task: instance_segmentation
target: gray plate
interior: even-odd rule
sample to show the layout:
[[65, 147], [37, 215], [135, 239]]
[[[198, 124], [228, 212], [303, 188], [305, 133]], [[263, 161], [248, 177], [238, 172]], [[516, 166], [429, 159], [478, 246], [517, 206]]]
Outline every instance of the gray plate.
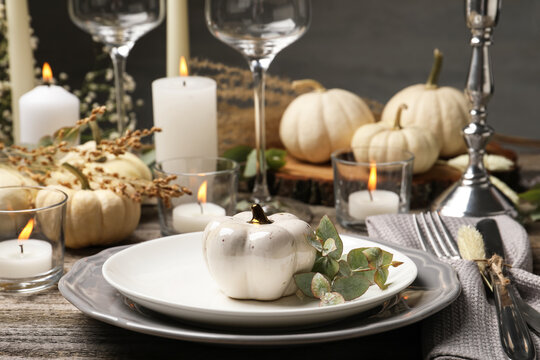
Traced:
[[383, 243], [402, 252], [414, 261], [418, 269], [418, 276], [412, 285], [378, 308], [345, 320], [310, 328], [262, 329], [254, 329], [205, 327], [201, 324], [192, 324], [161, 315], [136, 304], [119, 293], [105, 281], [102, 275], [102, 265], [109, 257], [128, 246], [110, 248], [92, 256], [77, 261], [69, 272], [59, 281], [59, 289], [63, 296], [86, 315], [109, 324], [134, 331], [162, 337], [206, 343], [246, 345], [278, 345], [333, 341], [374, 334], [402, 327], [419, 321], [439, 311], [454, 301], [459, 295], [461, 289], [459, 281], [453, 268], [431, 255], [419, 250], [401, 247], [394, 244]]

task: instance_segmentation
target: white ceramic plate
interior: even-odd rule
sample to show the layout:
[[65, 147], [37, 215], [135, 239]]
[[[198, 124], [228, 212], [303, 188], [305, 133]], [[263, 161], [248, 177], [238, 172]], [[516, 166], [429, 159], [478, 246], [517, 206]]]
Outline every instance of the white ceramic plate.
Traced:
[[333, 321], [373, 308], [407, 287], [413, 282], [417, 274], [417, 267], [410, 258], [395, 249], [369, 240], [343, 235], [344, 252], [359, 247], [377, 246], [394, 254], [394, 260], [404, 262], [400, 267], [390, 269], [387, 289], [383, 291], [376, 286], [370, 287], [368, 291], [358, 299], [343, 304], [319, 308], [317, 300], [311, 299], [302, 300], [294, 295], [271, 301], [236, 300], [228, 297], [221, 292], [209, 274], [202, 255], [202, 233], [188, 233], [153, 240], [130, 247], [111, 256], [104, 264], [102, 269], [103, 275], [107, 282], [121, 293], [141, 305], [160, 313], [190, 321], [222, 326], [257, 327], [296, 326]]

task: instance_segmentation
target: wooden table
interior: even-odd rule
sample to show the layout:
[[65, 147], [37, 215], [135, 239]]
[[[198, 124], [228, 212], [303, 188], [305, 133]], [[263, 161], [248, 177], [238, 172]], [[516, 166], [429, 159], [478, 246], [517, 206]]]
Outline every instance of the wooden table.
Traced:
[[[421, 327], [418, 323], [385, 333], [343, 341], [290, 347], [255, 348], [214, 346], [168, 339], [137, 333], [106, 324], [86, 316], [62, 297], [57, 288], [55, 287], [43, 292], [28, 296], [0, 295], [0, 358], [90, 358], [94, 359], [107, 358], [159, 358], [170, 357], [196, 359], [205, 359], [213, 357], [220, 359], [228, 357], [267, 359], [302, 357], [315, 358], [334, 357], [336, 352], [342, 355], [366, 356], [372, 354], [380, 359], [393, 358], [398, 354], [400, 358], [421, 359]], [[160, 233], [155, 207], [145, 207], [139, 228], [122, 244], [135, 243], [159, 237]], [[540, 222], [527, 229], [529, 234], [534, 256], [534, 272], [540, 275]], [[540, 155], [526, 155], [520, 157], [524, 174], [531, 178], [540, 174]], [[66, 250], [65, 271], [69, 271], [74, 262], [86, 256], [93, 255], [103, 249], [98, 247], [81, 250]], [[333, 208], [321, 206], [310, 206], [314, 215], [313, 224], [317, 223], [324, 214], [328, 214], [335, 221], [335, 213]]]

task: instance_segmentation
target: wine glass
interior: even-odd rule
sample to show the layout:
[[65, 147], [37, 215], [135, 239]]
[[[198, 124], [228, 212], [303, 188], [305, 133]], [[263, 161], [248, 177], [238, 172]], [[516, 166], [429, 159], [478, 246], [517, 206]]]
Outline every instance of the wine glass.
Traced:
[[124, 99], [124, 85], [123, 81], [127, 56], [137, 40], [146, 33], [159, 25], [163, 20], [165, 11], [164, 0], [68, 0], [68, 8], [70, 17], [77, 26], [96, 37], [110, 48], [109, 53], [112, 59], [115, 82], [117, 125], [119, 136], [123, 136], [127, 122]]
[[275, 56], [283, 49], [301, 37], [307, 30], [310, 22], [311, 12], [310, 0], [206, 0], [205, 7], [205, 14], [207, 26], [212, 34], [217, 38], [240, 52], [246, 59], [253, 75], [254, 85], [255, 129], [256, 155], [257, 162], [254, 188], [250, 198], [252, 202], [261, 203], [267, 212], [273, 213], [293, 207], [297, 214], [300, 212], [309, 213], [306, 206], [302, 207], [290, 200], [282, 200], [278, 203], [271, 198], [266, 179], [265, 140], [265, 101], [264, 97], [265, 83], [265, 74]]

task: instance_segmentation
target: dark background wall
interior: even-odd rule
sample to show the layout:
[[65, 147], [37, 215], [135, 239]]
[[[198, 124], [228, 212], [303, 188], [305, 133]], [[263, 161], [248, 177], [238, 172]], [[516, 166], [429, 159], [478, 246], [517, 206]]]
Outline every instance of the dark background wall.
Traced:
[[[465, 26], [462, 0], [334, 0], [312, 0], [313, 13], [311, 27], [305, 36], [281, 52], [270, 68], [270, 73], [295, 79], [304, 78], [317, 79], [327, 87], [343, 88], [384, 103], [396, 92], [405, 86], [425, 81], [431, 65], [433, 48], [438, 47], [446, 56], [440, 84], [463, 88], [470, 61], [469, 31]], [[540, 5], [535, 0], [504, 0], [499, 24], [495, 29], [492, 55], [495, 85], [495, 94], [488, 107], [489, 112], [488, 121], [497, 132], [540, 139]], [[33, 28], [40, 41], [35, 56], [39, 66], [44, 61], [50, 62], [55, 72], [66, 72], [73, 87], [78, 89], [85, 73], [94, 66], [92, 39], [68, 19], [66, 0], [29, 0]], [[127, 69], [137, 83], [135, 98], [143, 98], [146, 104], [138, 112], [139, 126], [149, 126], [152, 122], [151, 95], [151, 81], [165, 75], [165, 23], [138, 40], [128, 59]], [[236, 52], [212, 37], [204, 25], [203, 0], [189, 0], [191, 55], [242, 67], [246, 66], [242, 57]]]

